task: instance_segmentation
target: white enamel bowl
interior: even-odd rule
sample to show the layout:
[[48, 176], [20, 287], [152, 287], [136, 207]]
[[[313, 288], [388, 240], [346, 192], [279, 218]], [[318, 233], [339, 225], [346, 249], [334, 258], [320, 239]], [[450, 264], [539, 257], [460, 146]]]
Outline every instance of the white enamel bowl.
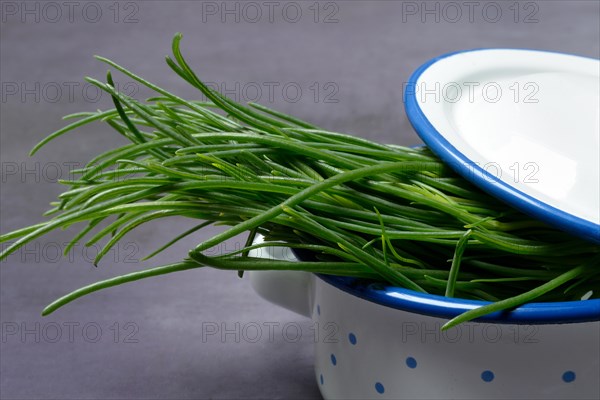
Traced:
[[533, 50], [509, 49], [480, 49], [443, 55], [424, 64], [413, 73], [405, 87], [404, 97], [406, 113], [416, 132], [432, 151], [464, 177], [485, 191], [528, 214], [583, 238], [600, 244], [600, 61], [579, 56]]
[[[443, 332], [439, 329], [451, 316], [483, 303], [421, 294], [400, 288], [355, 284], [352, 279], [319, 276], [303, 272], [263, 271], [250, 273], [251, 283], [258, 294], [270, 301], [312, 319], [319, 333], [315, 338], [315, 377], [324, 399], [600, 399], [600, 300], [558, 303], [543, 303], [526, 305], [506, 315], [495, 314], [483, 320], [467, 323]], [[254, 252], [253, 256], [290, 260], [294, 257], [289, 249], [272, 248]]]

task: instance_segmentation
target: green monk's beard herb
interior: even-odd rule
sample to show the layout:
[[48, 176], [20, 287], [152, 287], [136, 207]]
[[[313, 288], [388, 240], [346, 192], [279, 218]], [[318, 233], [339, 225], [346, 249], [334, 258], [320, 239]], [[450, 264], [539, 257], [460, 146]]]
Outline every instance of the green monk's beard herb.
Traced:
[[[298, 270], [376, 280], [425, 293], [490, 301], [488, 305], [465, 312], [445, 324], [444, 329], [495, 311], [510, 309], [530, 301], [566, 301], [600, 297], [600, 247], [531, 218], [481, 191], [453, 172], [426, 148], [411, 148], [380, 144], [356, 137], [328, 131], [257, 104], [241, 105], [213, 90], [200, 81], [181, 55], [179, 33], [173, 40], [173, 57], [166, 60], [173, 71], [203, 94], [209, 101], [187, 101], [150, 83], [111, 61], [98, 57], [103, 62], [156, 92], [156, 96], [141, 103], [115, 90], [110, 72], [105, 83], [87, 77], [87, 81], [112, 96], [114, 109], [66, 116], [77, 121], [48, 136], [31, 151], [35, 153], [47, 142], [92, 122], [103, 122], [132, 143], [98, 155], [84, 168], [74, 171], [76, 178], [60, 182], [68, 187], [49, 211], [50, 220], [0, 236], [0, 242], [15, 241], [0, 254], [2, 259], [24, 245], [53, 230], [81, 223], [82, 229], [72, 240], [72, 246], [84, 238], [89, 246], [104, 241], [95, 263], [126, 235], [140, 225], [152, 220], [177, 216], [197, 220], [199, 224], [147, 255], [147, 260], [185, 236], [196, 234], [210, 224], [226, 225], [230, 228], [197, 244], [183, 261], [135, 272], [86, 286], [58, 299], [43, 310], [45, 315], [88, 293], [139, 279], [207, 266], [236, 271], [261, 270]], [[249, 250], [267, 246], [283, 246], [311, 251], [315, 260], [295, 262], [248, 257]], [[204, 251], [246, 231], [249, 236], [245, 247], [230, 254], [207, 256]], [[255, 246], [253, 239], [259, 233], [266, 240]]]

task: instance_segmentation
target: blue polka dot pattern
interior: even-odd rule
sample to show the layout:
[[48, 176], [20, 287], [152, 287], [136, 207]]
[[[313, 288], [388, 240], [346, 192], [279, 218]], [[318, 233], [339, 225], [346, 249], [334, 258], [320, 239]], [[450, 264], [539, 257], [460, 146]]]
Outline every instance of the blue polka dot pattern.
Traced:
[[385, 391], [385, 389], [382, 383], [378, 382], [375, 385], [375, 389], [379, 394], [383, 394]]
[[356, 334], [350, 333], [348, 336], [349, 341], [352, 345], [356, 345], [357, 341], [357, 339], [355, 335]]
[[413, 369], [417, 367], [417, 363], [416, 359], [412, 357], [408, 357], [406, 360], [406, 364], [409, 368]]
[[485, 382], [490, 382], [494, 380], [494, 374], [492, 371], [488, 370], [481, 372], [481, 379]]
[[320, 382], [322, 386], [324, 383], [324, 379], [322, 374], [320, 374]]
[[566, 371], [562, 376], [563, 381], [567, 383], [569, 383], [575, 381], [576, 377], [576, 376], [575, 372], [571, 371]]
[[331, 354], [331, 361], [334, 366], [337, 364], [337, 360], [334, 354]]

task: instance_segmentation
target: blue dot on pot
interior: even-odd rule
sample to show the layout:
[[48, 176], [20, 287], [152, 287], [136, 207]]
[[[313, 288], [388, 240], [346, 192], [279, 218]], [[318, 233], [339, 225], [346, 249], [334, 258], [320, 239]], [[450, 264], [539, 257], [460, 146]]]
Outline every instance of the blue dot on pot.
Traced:
[[324, 383], [324, 378], [322, 374], [320, 374], [320, 384], [323, 385]]
[[485, 382], [490, 382], [494, 380], [494, 376], [495, 377], [493, 372], [489, 370], [486, 370], [481, 373], [481, 379]]
[[350, 333], [348, 336], [349, 341], [352, 345], [356, 345], [357, 341], [357, 339], [355, 335], [356, 334]]
[[317, 305], [317, 314], [320, 315], [321, 315], [321, 312], [320, 305]]
[[410, 368], [413, 369], [417, 367], [417, 362], [415, 358], [411, 357], [407, 357], [406, 361], [406, 365]]
[[375, 385], [375, 389], [379, 394], [383, 394], [385, 391], [385, 389], [382, 383], [378, 382], [377, 381]]
[[337, 364], [337, 360], [334, 354], [331, 354], [331, 361], [334, 366]]
[[575, 381], [576, 377], [576, 376], [575, 372], [571, 371], [567, 371], [563, 373], [562, 378], [564, 382], [569, 383]]

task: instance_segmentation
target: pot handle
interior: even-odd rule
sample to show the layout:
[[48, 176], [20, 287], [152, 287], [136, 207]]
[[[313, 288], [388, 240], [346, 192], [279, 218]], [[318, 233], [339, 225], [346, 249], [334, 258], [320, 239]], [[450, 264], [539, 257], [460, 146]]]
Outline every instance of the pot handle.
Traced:
[[[311, 294], [314, 278], [312, 274], [304, 271], [249, 271], [250, 282], [254, 290], [263, 298], [284, 308], [310, 318], [312, 310], [312, 298]], [[249, 255], [254, 257], [271, 258], [291, 261], [295, 259], [289, 248], [281, 247], [267, 247], [251, 251]], [[262, 238], [257, 238], [256, 242], [262, 241]]]

